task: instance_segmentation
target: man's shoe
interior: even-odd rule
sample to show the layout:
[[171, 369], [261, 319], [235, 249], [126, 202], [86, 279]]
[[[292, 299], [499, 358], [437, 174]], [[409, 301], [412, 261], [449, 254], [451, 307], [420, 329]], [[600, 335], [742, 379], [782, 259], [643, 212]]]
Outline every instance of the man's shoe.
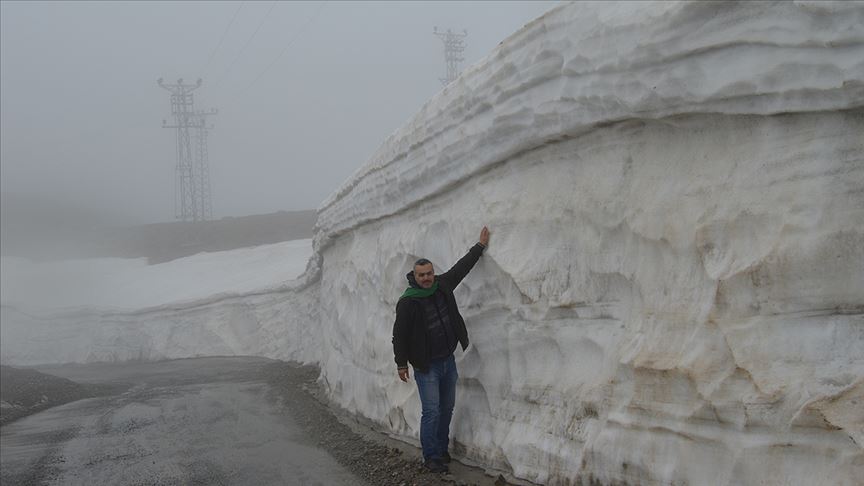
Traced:
[[441, 461], [444, 464], [449, 464], [451, 461], [451, 457], [447, 451], [446, 451], [442, 454]]
[[446, 465], [442, 463], [440, 459], [436, 458], [428, 458], [424, 463], [424, 467], [431, 472], [436, 473], [448, 473], [449, 471]]

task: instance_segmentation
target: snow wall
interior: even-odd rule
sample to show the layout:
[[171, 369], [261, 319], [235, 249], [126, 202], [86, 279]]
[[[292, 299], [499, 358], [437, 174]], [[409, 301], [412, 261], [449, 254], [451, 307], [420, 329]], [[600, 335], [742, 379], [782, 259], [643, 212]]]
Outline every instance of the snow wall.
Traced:
[[864, 475], [864, 36], [864, 4], [712, 3], [573, 4], [557, 8], [523, 28], [431, 100], [320, 208], [315, 244], [320, 270], [320, 323], [323, 333], [322, 379], [336, 402], [403, 436], [418, 437], [420, 407], [415, 388], [397, 380], [390, 341], [395, 306], [412, 262], [422, 255], [444, 272], [474, 243], [483, 224], [492, 231], [489, 249], [456, 293], [473, 345], [457, 357], [460, 374], [453, 428], [456, 453], [530, 481], [557, 484], [859, 484]]
[[2, 310], [2, 360], [12, 364], [164, 358], [219, 354], [254, 354], [321, 364], [321, 380], [336, 403], [409, 440], [417, 438], [420, 408], [415, 386], [397, 381], [390, 342], [395, 304], [412, 261], [425, 255], [444, 271], [474, 243], [483, 224], [493, 231], [489, 249], [456, 292], [473, 343], [465, 353], [457, 351], [460, 374], [452, 433], [454, 453], [521, 479], [548, 484], [857, 484], [864, 475], [864, 12], [863, 3], [580, 3], [559, 7], [517, 32], [428, 103], [321, 206], [309, 267], [299, 279], [283, 284], [130, 310], [87, 308], [41, 316], [5, 301]]

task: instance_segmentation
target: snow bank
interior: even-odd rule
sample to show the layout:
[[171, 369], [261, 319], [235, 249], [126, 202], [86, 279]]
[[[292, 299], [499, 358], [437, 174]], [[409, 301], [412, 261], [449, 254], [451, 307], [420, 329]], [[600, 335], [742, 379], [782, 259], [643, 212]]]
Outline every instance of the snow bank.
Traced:
[[[468, 249], [484, 224], [493, 231], [490, 248], [457, 292], [473, 345], [456, 356], [461, 374], [453, 430], [455, 453], [530, 481], [555, 484], [858, 484], [864, 475], [864, 82], [864, 3], [645, 3], [565, 4], [529, 24], [431, 100], [321, 206], [308, 270], [295, 281], [277, 285], [285, 276], [235, 289], [233, 276], [222, 283], [202, 276], [202, 292], [187, 294], [184, 284], [159, 297], [120, 295], [63, 315], [35, 316], [3, 296], [3, 360], [10, 362], [78, 361], [225, 354], [252, 354], [319, 362], [322, 382], [336, 402], [404, 438], [417, 438], [420, 410], [415, 387], [397, 381], [390, 340], [395, 305], [411, 262], [425, 255], [442, 271]], [[250, 255], [261, 267], [273, 257]]]
[[396, 380], [390, 338], [394, 307], [412, 260], [428, 256], [442, 272], [469, 248], [485, 223], [492, 229], [491, 247], [457, 293], [473, 344], [466, 353], [456, 352], [461, 374], [453, 431], [457, 453], [538, 483], [674, 484], [858, 484], [864, 475], [864, 11], [862, 3], [574, 3], [559, 8], [526, 26], [429, 102], [321, 207], [314, 241], [321, 274], [322, 378], [334, 400], [401, 436], [417, 437], [420, 409], [415, 389]]
[[310, 239], [221, 252], [204, 253], [148, 267], [145, 259], [102, 258], [39, 263], [17, 258], [2, 258], [2, 306], [0, 310], [0, 360], [5, 364], [25, 365], [50, 363], [147, 360], [212, 355], [259, 355], [308, 362], [317, 361], [318, 332], [307, 321], [317, 315], [317, 293], [304, 281], [293, 280], [304, 270], [312, 251]]

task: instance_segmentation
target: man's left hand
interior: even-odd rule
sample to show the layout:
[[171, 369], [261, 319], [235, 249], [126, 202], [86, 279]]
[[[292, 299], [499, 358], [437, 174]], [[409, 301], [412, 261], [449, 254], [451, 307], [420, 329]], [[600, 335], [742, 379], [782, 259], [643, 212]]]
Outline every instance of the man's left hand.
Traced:
[[490, 234], [488, 229], [485, 225], [481, 231], [480, 237], [479, 239], [479, 243], [485, 247], [487, 247], [489, 242], [489, 236]]

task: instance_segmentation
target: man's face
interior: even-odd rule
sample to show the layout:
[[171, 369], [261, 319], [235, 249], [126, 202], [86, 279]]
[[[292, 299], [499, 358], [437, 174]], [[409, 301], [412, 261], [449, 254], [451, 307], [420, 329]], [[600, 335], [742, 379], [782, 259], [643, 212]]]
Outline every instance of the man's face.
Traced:
[[434, 282], [434, 272], [433, 265], [430, 263], [423, 265], [415, 265], [414, 270], [415, 280], [421, 288], [427, 289], [431, 288]]

